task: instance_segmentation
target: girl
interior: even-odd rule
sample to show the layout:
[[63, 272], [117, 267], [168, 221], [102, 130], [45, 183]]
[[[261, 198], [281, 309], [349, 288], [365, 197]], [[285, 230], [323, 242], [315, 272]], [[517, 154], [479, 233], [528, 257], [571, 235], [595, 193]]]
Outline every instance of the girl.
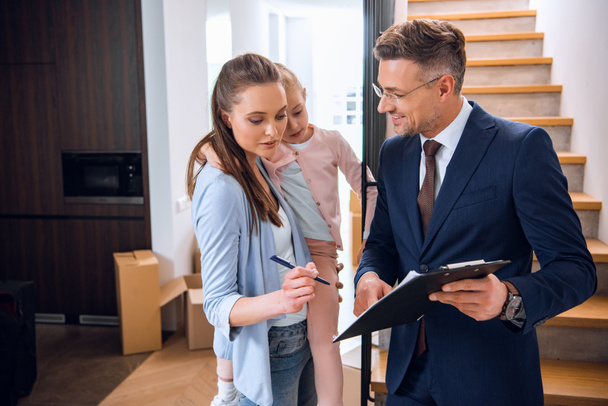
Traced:
[[[201, 258], [205, 315], [223, 338], [214, 349], [219, 356], [232, 357], [235, 387], [245, 396], [239, 400], [239, 405], [316, 405], [312, 360], [307, 336], [306, 303], [313, 299], [317, 273], [310, 261], [305, 268], [298, 266], [291, 270], [271, 262], [270, 258], [274, 253], [296, 264], [305, 264], [310, 258], [302, 234], [289, 207], [267, 177], [257, 157], [271, 158], [275, 153], [286, 125], [286, 98], [277, 67], [265, 57], [246, 53], [226, 63], [219, 74], [212, 96], [213, 129], [194, 148], [188, 164], [187, 189], [192, 201], [193, 222], [201, 253]], [[199, 150], [208, 143], [216, 153], [222, 169], [206, 165], [194, 176], [194, 168]]]
[[[337, 131], [324, 130], [309, 123], [306, 105], [306, 91], [293, 72], [281, 64], [276, 64], [282, 75], [287, 97], [288, 111], [288, 123], [282, 142], [274, 156], [263, 161], [271, 179], [282, 191], [287, 201], [294, 211], [320, 276], [330, 282], [331, 286], [317, 286], [315, 292], [315, 297], [308, 305], [308, 336], [314, 361], [315, 383], [320, 406], [331, 406], [342, 405], [342, 391], [343, 381], [339, 343], [333, 343], [333, 336], [337, 335], [339, 303], [338, 289], [333, 288], [339, 276], [336, 271], [337, 249], [344, 249], [340, 234], [341, 217], [338, 190], [338, 168], [342, 171], [353, 190], [361, 197], [361, 163], [348, 143]], [[377, 191], [375, 187], [369, 189], [367, 195], [366, 230], [368, 230], [374, 213]], [[367, 169], [367, 180], [374, 181], [371, 172]], [[364, 239], [358, 256], [359, 258], [365, 243]]]

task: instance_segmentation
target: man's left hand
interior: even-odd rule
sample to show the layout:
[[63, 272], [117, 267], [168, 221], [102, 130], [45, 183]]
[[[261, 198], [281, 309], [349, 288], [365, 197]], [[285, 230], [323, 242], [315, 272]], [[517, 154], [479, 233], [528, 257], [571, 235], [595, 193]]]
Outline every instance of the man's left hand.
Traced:
[[445, 304], [453, 305], [463, 313], [478, 321], [482, 321], [489, 320], [500, 315], [504, 304], [507, 298], [507, 287], [495, 275], [491, 274], [483, 278], [477, 279], [465, 279], [443, 285], [441, 291], [433, 293], [428, 297], [432, 301], [438, 301]]

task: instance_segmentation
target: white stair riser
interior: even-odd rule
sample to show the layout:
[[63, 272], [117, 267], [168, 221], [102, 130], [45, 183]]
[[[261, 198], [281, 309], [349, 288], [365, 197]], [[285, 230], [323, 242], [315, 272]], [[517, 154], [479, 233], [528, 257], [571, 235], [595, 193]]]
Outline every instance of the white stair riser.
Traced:
[[561, 93], [526, 93], [504, 94], [484, 94], [464, 93], [465, 97], [469, 100], [474, 100], [488, 112], [499, 117], [515, 117], [544, 116], [559, 116], [560, 112]]
[[464, 86], [482, 86], [505, 85], [543, 85], [550, 84], [551, 74], [551, 65], [515, 65], [513, 66], [472, 66], [466, 68]]
[[466, 51], [468, 59], [481, 59], [506, 58], [542, 57], [543, 47], [543, 43], [542, 39], [525, 39], [521, 40], [480, 41], [470, 41], [466, 43]]
[[571, 145], [571, 134], [572, 126], [542, 126], [548, 133], [552, 141], [554, 149], [557, 151], [570, 151]]
[[575, 210], [580, 220], [583, 234], [585, 238], [596, 239], [598, 238], [599, 218], [599, 211], [595, 210]]
[[562, 170], [568, 181], [568, 192], [583, 192], [584, 178], [584, 165], [580, 164], [566, 164], [561, 166]]
[[467, 13], [493, 11], [522, 10], [529, 9], [529, 0], [495, 0], [491, 1], [475, 0], [460, 0], [458, 1], [444, 1], [422, 2], [421, 3], [413, 2], [408, 2], [408, 15], [442, 14], [457, 13]]
[[590, 362], [608, 362], [608, 329], [602, 329], [543, 325], [537, 329], [540, 357], [544, 359], [555, 359]]
[[536, 31], [536, 17], [511, 17], [509, 18], [494, 18], [480, 19], [446, 20], [457, 26], [466, 35], [500, 34], [509, 33], [532, 32]]
[[597, 278], [598, 281], [596, 295], [604, 296], [608, 296], [608, 263], [600, 263], [596, 262]]

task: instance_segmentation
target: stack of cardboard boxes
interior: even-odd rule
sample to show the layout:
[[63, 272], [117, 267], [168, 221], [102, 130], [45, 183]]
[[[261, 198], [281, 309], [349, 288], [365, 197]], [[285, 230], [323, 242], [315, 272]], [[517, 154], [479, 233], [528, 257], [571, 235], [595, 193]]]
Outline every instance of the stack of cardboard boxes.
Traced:
[[213, 327], [208, 322], [202, 308], [203, 299], [201, 273], [180, 276], [160, 287], [159, 280], [158, 261], [151, 250], [139, 250], [134, 252], [114, 253], [118, 312], [123, 353], [128, 354], [158, 350], [162, 348], [161, 321], [161, 308], [174, 299], [185, 293], [185, 332], [188, 344], [189, 350], [211, 348], [213, 343]]

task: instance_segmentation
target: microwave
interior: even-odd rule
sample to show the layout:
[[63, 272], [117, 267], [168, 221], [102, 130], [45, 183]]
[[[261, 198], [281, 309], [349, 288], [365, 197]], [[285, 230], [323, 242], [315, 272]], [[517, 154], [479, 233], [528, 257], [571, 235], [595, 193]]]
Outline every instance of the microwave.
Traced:
[[109, 152], [89, 151], [63, 151], [62, 156], [62, 161], [64, 196], [65, 203], [106, 204], [126, 204], [143, 205], [143, 185], [141, 152], [134, 151], [122, 152], [113, 151]]

